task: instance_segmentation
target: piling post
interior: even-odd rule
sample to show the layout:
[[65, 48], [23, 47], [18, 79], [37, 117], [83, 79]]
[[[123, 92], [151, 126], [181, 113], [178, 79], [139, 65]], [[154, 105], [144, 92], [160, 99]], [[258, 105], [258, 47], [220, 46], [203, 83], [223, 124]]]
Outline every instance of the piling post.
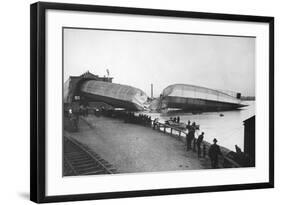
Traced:
[[193, 151], [196, 152], [196, 138], [194, 138], [193, 141]]
[[207, 157], [206, 156], [206, 146], [207, 145], [203, 144], [203, 158]]

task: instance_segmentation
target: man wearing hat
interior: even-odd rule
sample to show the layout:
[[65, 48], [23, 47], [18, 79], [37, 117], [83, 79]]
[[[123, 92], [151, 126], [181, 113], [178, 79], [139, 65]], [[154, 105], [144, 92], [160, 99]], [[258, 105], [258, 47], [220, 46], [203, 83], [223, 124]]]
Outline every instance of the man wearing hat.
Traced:
[[197, 142], [197, 146], [198, 158], [202, 157], [201, 156], [201, 144], [203, 141], [204, 136], [204, 132], [202, 132], [201, 135], [198, 136]]
[[188, 125], [187, 123], [186, 129], [188, 130], [188, 134], [186, 136], [186, 147], [187, 151], [191, 150], [191, 144], [194, 137], [193, 131], [193, 127], [191, 125], [189, 119], [188, 121]]
[[210, 147], [208, 152], [209, 158], [210, 156], [211, 164], [212, 168], [218, 168], [218, 156], [221, 155], [222, 155], [220, 148], [217, 144], [217, 140], [215, 137], [213, 141], [214, 142]]

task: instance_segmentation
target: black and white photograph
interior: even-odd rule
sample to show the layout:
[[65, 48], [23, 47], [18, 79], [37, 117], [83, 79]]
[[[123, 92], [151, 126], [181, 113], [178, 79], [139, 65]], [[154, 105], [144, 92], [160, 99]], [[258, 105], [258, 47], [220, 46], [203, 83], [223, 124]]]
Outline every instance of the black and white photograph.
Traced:
[[[254, 16], [249, 12], [235, 14], [221, 10], [214, 12], [184, 9], [137, 7], [38, 2], [30, 5], [30, 200], [39, 203], [169, 195], [274, 188], [274, 16]], [[221, 202], [243, 203], [230, 200], [227, 195]], [[199, 202], [194, 197], [194, 203]]]
[[63, 87], [63, 124], [63, 149], [62, 157], [63, 177], [85, 175], [121, 174], [155, 172], [184, 172], [201, 170], [255, 167], [256, 158], [255, 129], [255, 113], [256, 36], [221, 35], [209, 34], [104, 29], [96, 28], [63, 27], [62, 31]]

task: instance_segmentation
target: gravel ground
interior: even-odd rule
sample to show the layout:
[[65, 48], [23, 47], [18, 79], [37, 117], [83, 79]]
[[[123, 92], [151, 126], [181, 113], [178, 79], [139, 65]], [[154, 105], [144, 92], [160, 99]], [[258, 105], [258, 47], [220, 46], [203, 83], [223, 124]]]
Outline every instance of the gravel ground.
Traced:
[[103, 117], [90, 116], [79, 121], [79, 132], [75, 133], [71, 133], [71, 136], [97, 153], [116, 168], [118, 173], [148, 172], [159, 171], [172, 171], [177, 170], [200, 169], [206, 168], [203, 161], [198, 160], [197, 155], [191, 151], [186, 152], [184, 143], [172, 137], [143, 126], [125, 123], [121, 120]]

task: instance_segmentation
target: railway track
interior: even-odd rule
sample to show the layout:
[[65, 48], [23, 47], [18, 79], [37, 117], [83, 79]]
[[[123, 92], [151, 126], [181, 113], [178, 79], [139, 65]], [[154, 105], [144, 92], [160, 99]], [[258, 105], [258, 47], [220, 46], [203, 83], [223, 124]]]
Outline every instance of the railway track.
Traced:
[[87, 175], [110, 174], [116, 173], [116, 170], [112, 168], [112, 165], [100, 158], [100, 156], [95, 153], [87, 148], [87, 147], [81, 144], [77, 141], [69, 137], [64, 137], [64, 166], [63, 175], [66, 176]]

